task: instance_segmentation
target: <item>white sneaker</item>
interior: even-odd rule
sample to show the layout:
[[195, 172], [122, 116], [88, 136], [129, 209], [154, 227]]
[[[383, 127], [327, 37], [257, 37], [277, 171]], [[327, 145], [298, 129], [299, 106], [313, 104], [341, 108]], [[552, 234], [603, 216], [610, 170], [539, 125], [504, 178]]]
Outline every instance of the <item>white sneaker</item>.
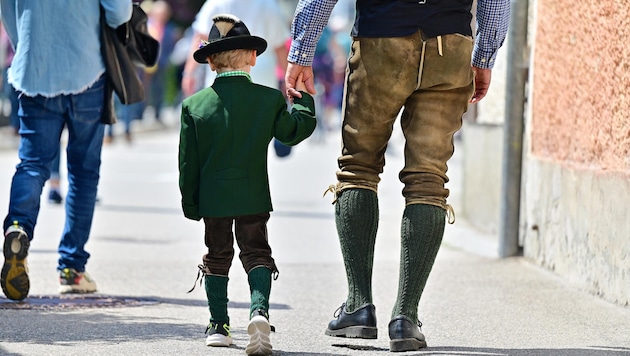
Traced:
[[228, 347], [232, 344], [232, 340], [230, 330], [230, 326], [226, 324], [220, 325], [217, 323], [211, 322], [206, 329], [206, 333], [208, 333], [208, 337], [206, 339], [206, 345], [216, 347]]
[[95, 281], [91, 277], [87, 272], [78, 272], [74, 269], [70, 268], [65, 268], [59, 272], [59, 284], [60, 282], [59, 292], [60, 294], [77, 293], [83, 294], [86, 293], [94, 293], [97, 289]]
[[272, 347], [270, 340], [271, 327], [269, 321], [261, 311], [259, 314], [252, 317], [248, 325], [247, 331], [250, 338], [250, 340], [245, 350], [247, 355], [272, 355]]

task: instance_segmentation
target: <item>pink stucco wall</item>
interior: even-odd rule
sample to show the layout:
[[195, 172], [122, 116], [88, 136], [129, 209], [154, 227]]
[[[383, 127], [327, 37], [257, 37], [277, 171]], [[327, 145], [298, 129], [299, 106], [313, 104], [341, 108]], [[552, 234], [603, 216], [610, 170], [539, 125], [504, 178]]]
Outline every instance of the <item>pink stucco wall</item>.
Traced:
[[536, 37], [534, 58], [531, 141], [533, 154], [542, 158], [559, 161], [566, 165], [595, 170], [630, 171], [630, 7], [626, 0], [538, 0]]

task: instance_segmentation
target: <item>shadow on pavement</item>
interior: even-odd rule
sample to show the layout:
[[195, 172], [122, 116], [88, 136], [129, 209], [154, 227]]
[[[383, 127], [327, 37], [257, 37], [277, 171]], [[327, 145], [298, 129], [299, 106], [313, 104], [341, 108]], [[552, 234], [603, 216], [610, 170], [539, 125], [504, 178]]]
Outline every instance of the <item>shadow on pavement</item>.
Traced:
[[593, 346], [585, 348], [550, 348], [530, 349], [526, 348], [520, 349], [475, 348], [465, 347], [430, 347], [425, 350], [413, 353], [405, 353], [406, 356], [425, 355], [456, 355], [491, 356], [498, 355], [502, 356], [506, 355], [513, 356], [601, 356], [626, 356], [630, 355], [630, 348], [626, 347]]
[[114, 315], [111, 310], [94, 309], [89, 313], [53, 312], [30, 311], [24, 312], [14, 310], [11, 314], [6, 313], [0, 321], [0, 330], [12, 330], [13, 332], [2, 332], [0, 336], [0, 342], [46, 344], [53, 343], [58, 346], [69, 345], [75, 345], [80, 341], [101, 342], [108, 344], [144, 340], [148, 341], [169, 339], [189, 341], [203, 333], [203, 328], [197, 323], [183, 323], [171, 322], [165, 317], [134, 316]]
[[[99, 294], [70, 294], [65, 296], [51, 295], [31, 295], [23, 301], [12, 301], [6, 298], [0, 298], [0, 310], [34, 310], [57, 311], [84, 309], [109, 308], [118, 307], [136, 307], [153, 305], [158, 304], [166, 304], [182, 306], [198, 306], [203, 307], [207, 306], [207, 301], [199, 299], [181, 299], [173, 298], [125, 296], [115, 296]], [[227, 307], [237, 309], [250, 309], [250, 303], [230, 301]], [[287, 310], [292, 309], [289, 305], [278, 303], [270, 303], [270, 308], [276, 310]]]

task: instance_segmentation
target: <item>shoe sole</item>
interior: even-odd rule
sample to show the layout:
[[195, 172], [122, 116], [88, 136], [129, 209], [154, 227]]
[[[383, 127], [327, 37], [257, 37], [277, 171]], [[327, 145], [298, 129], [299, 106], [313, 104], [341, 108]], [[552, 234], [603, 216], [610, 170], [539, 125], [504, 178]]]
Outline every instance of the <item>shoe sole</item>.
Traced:
[[250, 340], [245, 351], [247, 355], [272, 355], [272, 347], [270, 340], [271, 327], [268, 321], [265, 317], [259, 315], [252, 318], [249, 323], [247, 330]]
[[5, 295], [12, 300], [22, 300], [26, 298], [30, 289], [30, 282], [25, 261], [28, 254], [28, 248], [30, 243], [26, 234], [20, 230], [9, 232], [5, 238], [3, 250], [5, 261], [0, 276], [0, 284]]
[[329, 336], [340, 337], [352, 338], [371, 339], [377, 339], [378, 330], [376, 327], [356, 326], [348, 326], [350, 327], [343, 328], [336, 330], [326, 329], [325, 334]]
[[399, 339], [390, 341], [390, 352], [396, 352], [415, 351], [427, 347], [426, 341], [413, 338], [407, 339]]
[[68, 285], [64, 285], [66, 286], [60, 286], [58, 290], [59, 294], [86, 294], [95, 293], [97, 289], [91, 290], [93, 289], [88, 289], [82, 288], [84, 289], [78, 289], [75, 287]]

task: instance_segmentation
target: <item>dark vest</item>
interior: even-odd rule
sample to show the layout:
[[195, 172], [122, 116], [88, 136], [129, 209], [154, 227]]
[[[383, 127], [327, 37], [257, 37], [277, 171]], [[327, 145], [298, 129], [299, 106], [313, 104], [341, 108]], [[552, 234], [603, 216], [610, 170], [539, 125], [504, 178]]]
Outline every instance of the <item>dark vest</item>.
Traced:
[[400, 37], [412, 34], [420, 29], [428, 38], [455, 33], [471, 36], [472, 4], [473, 0], [424, 0], [402, 0], [356, 0], [356, 16], [352, 33], [352, 37]]

